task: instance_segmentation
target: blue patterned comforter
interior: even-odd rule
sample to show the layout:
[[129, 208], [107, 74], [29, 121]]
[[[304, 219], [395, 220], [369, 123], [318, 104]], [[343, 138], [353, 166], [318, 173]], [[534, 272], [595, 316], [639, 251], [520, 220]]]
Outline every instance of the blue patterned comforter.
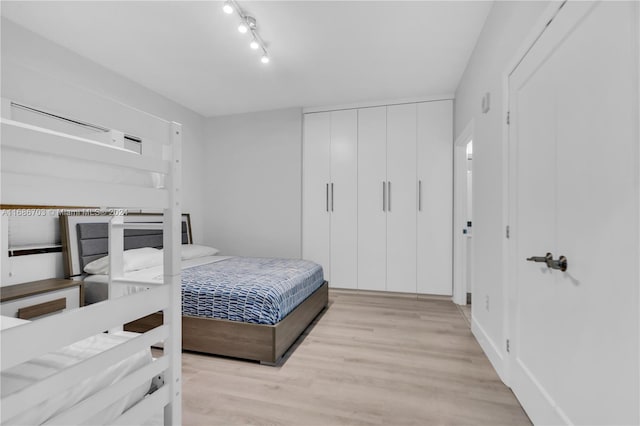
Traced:
[[221, 261], [182, 270], [182, 315], [220, 319], [261, 324], [276, 324], [324, 283], [323, 271], [320, 265], [306, 260], [261, 258], [232, 257]]

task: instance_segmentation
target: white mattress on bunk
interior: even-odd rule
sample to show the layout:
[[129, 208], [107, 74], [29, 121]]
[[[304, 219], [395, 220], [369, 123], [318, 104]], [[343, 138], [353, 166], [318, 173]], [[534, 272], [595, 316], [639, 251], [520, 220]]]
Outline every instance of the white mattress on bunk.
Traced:
[[[1, 394], [3, 399], [7, 396], [41, 380], [61, 370], [115, 346], [138, 334], [123, 332], [112, 334], [99, 334], [80, 341], [12, 368], [1, 374]], [[66, 389], [62, 389], [54, 396], [6, 422], [7, 425], [39, 425], [106, 387], [120, 380], [129, 374], [152, 362], [151, 351], [147, 348], [109, 367], [102, 369], [78, 384]], [[96, 412], [92, 418], [88, 420], [88, 424], [105, 424], [113, 421], [122, 413], [144, 397], [149, 392], [151, 380], [124, 396], [109, 407]], [[13, 318], [1, 317], [2, 328], [19, 325], [26, 321]]]
[[[163, 278], [163, 265], [125, 273], [125, 278], [134, 281], [140, 281], [140, 285], [118, 285], [115, 290], [116, 292], [115, 297], [122, 296], [146, 289], [145, 282], [161, 282]], [[89, 304], [98, 302], [107, 299], [108, 291], [107, 285], [109, 280], [109, 275], [89, 275], [84, 278], [85, 288], [85, 303]], [[221, 261], [230, 258], [230, 256], [207, 256], [198, 258], [181, 261], [181, 268], [183, 269]]]

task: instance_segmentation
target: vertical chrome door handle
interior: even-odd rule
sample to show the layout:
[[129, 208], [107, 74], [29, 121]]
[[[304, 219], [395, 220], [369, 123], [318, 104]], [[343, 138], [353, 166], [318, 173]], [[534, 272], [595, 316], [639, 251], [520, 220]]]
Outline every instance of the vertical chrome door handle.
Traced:
[[383, 207], [383, 212], [387, 211], [386, 210], [386, 183], [384, 180], [382, 183]]
[[334, 183], [331, 183], [331, 210], [333, 213], [334, 209]]
[[422, 182], [420, 179], [418, 182], [418, 211], [422, 211]]
[[326, 186], [326, 211], [329, 212], [329, 183], [327, 183]]
[[387, 207], [387, 211], [390, 212], [391, 212], [391, 183], [389, 180], [388, 184], [387, 197], [387, 203], [388, 201]]

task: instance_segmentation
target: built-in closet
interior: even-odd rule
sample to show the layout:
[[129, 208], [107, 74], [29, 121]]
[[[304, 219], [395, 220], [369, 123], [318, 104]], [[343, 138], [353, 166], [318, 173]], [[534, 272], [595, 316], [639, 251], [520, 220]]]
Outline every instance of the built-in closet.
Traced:
[[303, 257], [318, 262], [323, 266], [326, 278], [332, 287], [399, 292], [451, 295], [452, 288], [452, 100], [436, 101], [306, 113], [304, 119], [303, 174]]

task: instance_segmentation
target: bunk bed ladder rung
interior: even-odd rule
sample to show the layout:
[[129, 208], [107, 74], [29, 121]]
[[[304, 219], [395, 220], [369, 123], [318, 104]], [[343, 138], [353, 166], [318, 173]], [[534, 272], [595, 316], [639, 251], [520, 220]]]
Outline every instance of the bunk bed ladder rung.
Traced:
[[136, 286], [145, 286], [149, 287], [156, 286], [161, 286], [165, 284], [163, 281], [154, 281], [132, 280], [118, 277], [111, 279], [111, 283], [115, 286], [117, 285]]

